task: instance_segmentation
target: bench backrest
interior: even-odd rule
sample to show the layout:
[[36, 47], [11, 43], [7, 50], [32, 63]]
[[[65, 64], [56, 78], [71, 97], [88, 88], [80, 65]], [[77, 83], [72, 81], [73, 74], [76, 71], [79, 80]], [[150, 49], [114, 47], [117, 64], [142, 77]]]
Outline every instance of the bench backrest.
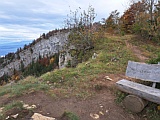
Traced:
[[128, 64], [126, 72], [126, 76], [133, 78], [139, 79], [141, 80], [155, 82], [159, 82], [160, 84], [160, 65], [156, 64], [148, 64], [136, 62], [129, 61]]

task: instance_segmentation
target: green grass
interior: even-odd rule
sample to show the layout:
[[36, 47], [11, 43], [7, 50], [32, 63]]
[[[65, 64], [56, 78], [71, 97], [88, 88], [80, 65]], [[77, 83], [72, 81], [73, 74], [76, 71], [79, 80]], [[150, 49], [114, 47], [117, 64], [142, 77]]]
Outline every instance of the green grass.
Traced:
[[75, 70], [74, 72], [74, 68], [68, 68], [69, 69], [54, 70], [56, 71], [49, 72], [41, 76], [42, 77], [39, 77], [45, 81], [50, 81], [51, 83], [58, 82], [68, 81], [69, 80], [76, 76], [78, 76], [78, 74]]
[[149, 104], [146, 110], [147, 116], [149, 120], [160, 120], [160, 111], [156, 109], [158, 108], [157, 107], [158, 105], [153, 103], [149, 103]]
[[2, 114], [1, 112], [0, 115], [0, 119], [3, 120], [6, 118], [6, 115], [5, 115], [7, 111], [11, 110], [12, 109], [16, 108], [20, 110], [21, 110], [25, 109], [23, 107], [23, 103], [19, 101], [12, 101], [12, 102], [3, 106]]
[[3, 106], [5, 108], [2, 110], [7, 111], [11, 109], [16, 108], [17, 108], [21, 110], [22, 108], [23, 110], [23, 103], [19, 101], [14, 101], [8, 104]]
[[116, 91], [116, 97], [115, 102], [118, 104], [120, 104], [128, 94], [120, 91]]
[[1, 87], [0, 88], [0, 96], [6, 95], [7, 94], [11, 92], [11, 88], [7, 86], [8, 87], [3, 86]]
[[160, 45], [156, 44], [154, 41], [144, 40], [140, 37], [134, 36], [132, 36], [130, 42], [134, 45], [138, 46], [144, 54], [145, 56], [151, 59], [156, 58], [159, 53], [160, 49]]
[[15, 84], [11, 86], [1, 86], [0, 89], [0, 96], [2, 96], [6, 94], [9, 94], [11, 96], [19, 96], [23, 94], [35, 91], [44, 90], [50, 89], [49, 88], [49, 86], [48, 85], [44, 83], [39, 81], [37, 78], [30, 76], [26, 78], [27, 79], [22, 80]]
[[152, 58], [149, 60], [148, 61], [149, 64], [158, 64], [159, 61], [160, 63], [160, 54], [159, 52], [156, 58]]
[[62, 118], [65, 118], [65, 120], [80, 120], [78, 116], [74, 113], [70, 112], [64, 112], [62, 116]]
[[[107, 38], [101, 39], [97, 42], [95, 47], [94, 50], [93, 50], [89, 52], [90, 58], [88, 61], [81, 63], [75, 68], [65, 68], [60, 70], [56, 70], [51, 72], [49, 72], [41, 76], [40, 79], [45, 80], [43, 81], [48, 81], [53, 84], [54, 84], [54, 88], [58, 88], [62, 89], [60, 91], [61, 93], [66, 95], [67, 96], [73, 95], [86, 98], [86, 97], [91, 95], [94, 94], [93, 91], [90, 90], [92, 86], [91, 86], [89, 82], [100, 75], [101, 74], [106, 74], [104, 73], [111, 74], [124, 74], [129, 59], [130, 60], [137, 61], [137, 59], [130, 50], [128, 50], [123, 39], [122, 39], [118, 37], [114, 38]], [[99, 56], [95, 59], [91, 59], [91, 54], [92, 56], [95, 51], [98, 55]]]

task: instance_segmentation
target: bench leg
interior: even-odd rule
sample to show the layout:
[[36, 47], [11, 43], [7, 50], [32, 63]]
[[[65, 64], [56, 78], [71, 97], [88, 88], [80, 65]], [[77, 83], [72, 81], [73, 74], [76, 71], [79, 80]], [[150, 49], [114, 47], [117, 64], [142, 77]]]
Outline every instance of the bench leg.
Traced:
[[125, 107], [126, 108], [132, 112], [137, 113], [141, 112], [148, 103], [149, 102], [137, 96], [133, 95], [129, 95], [127, 96], [126, 96], [123, 102], [123, 103]]

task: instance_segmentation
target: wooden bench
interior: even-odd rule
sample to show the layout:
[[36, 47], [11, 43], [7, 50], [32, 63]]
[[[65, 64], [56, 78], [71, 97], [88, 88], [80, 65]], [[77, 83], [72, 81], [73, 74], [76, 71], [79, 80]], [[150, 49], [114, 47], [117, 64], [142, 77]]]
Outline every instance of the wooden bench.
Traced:
[[147, 105], [147, 101], [150, 101], [155, 103], [160, 104], [160, 89], [157, 89], [156, 87], [156, 83], [160, 83], [160, 65], [156, 64], [148, 64], [136, 62], [129, 61], [128, 64], [126, 72], [126, 76], [132, 78], [138, 79], [144, 81], [152, 82], [153, 83], [152, 86], [148, 86], [135, 82], [124, 79], [120, 80], [121, 81], [116, 82], [116, 86], [122, 91], [131, 94], [126, 97], [123, 102], [125, 107], [132, 111], [137, 113], [142, 111], [145, 106]]

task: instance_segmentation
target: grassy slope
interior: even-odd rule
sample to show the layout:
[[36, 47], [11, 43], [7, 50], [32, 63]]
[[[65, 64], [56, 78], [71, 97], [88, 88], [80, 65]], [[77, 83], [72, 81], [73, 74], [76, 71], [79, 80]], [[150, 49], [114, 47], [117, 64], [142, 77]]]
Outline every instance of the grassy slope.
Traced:
[[[132, 52], [126, 47], [125, 40], [131, 41], [131, 42], [140, 46], [140, 44], [137, 44], [138, 42], [134, 43], [132, 37], [133, 36], [113, 36], [106, 34], [106, 37], [102, 39], [96, 41], [94, 50], [89, 52], [87, 55], [90, 55], [90, 59], [86, 62], [81, 63], [75, 68], [65, 68], [60, 70], [56, 70], [47, 73], [38, 78], [31, 76], [28, 77], [23, 80], [19, 81], [16, 85], [10, 86], [4, 86], [0, 87], [0, 96], [6, 95], [6, 94], [10, 96], [16, 96], [35, 91], [44, 90], [49, 94], [52, 96], [57, 97], [67, 97], [74, 96], [78, 97], [85, 98], [94, 94], [94, 93], [91, 88], [93, 87], [90, 83], [90, 81], [97, 77], [101, 74], [107, 73], [110, 74], [124, 74], [127, 64], [128, 60], [138, 61], [138, 57], [137, 59]], [[140, 43], [144, 46], [140, 48], [142, 49], [144, 53], [151, 57], [155, 52], [155, 48], [157, 52], [160, 49], [157, 47], [153, 47], [153, 45], [152, 44], [148, 45], [147, 43]], [[95, 59], [91, 59], [91, 54], [92, 56], [95, 51], [98, 55], [99, 56]], [[153, 52], [147, 50], [148, 46], [153, 49], [154, 48]]]
[[[128, 60], [137, 60], [137, 59], [132, 53], [130, 50], [128, 50], [125, 44], [124, 38], [119, 36], [110, 36], [106, 35], [106, 38], [101, 39], [96, 41], [94, 50], [89, 52], [88, 55], [90, 55], [90, 59], [86, 62], [80, 64], [75, 68], [66, 68], [59, 70], [52, 71], [45, 74], [38, 78], [31, 77], [27, 77], [26, 80], [22, 80], [17, 84], [12, 86], [6, 87], [0, 87], [0, 96], [7, 94], [9, 94], [12, 96], [20, 95], [23, 93], [31, 91], [40, 90], [46, 90], [51, 94], [54, 96], [57, 92], [60, 96], [66, 94], [66, 98], [69, 94], [70, 93], [74, 93], [71, 95], [82, 96], [80, 97], [85, 97], [92, 94], [91, 91], [88, 91], [88, 88], [90, 88], [89, 81], [96, 77], [100, 74], [107, 73], [113, 73], [115, 74], [124, 73]], [[97, 59], [91, 59], [91, 56], [95, 51], [98, 55]], [[55, 89], [50, 89], [50, 88], [54, 88]], [[87, 65], [85, 64], [88, 63]]]
[[145, 40], [138, 36], [133, 36], [133, 39], [130, 40], [130, 44], [131, 43], [134, 45], [138, 46], [139, 48], [143, 53], [146, 57], [151, 58], [156, 58], [159, 53], [160, 49], [159, 45], [148, 40]]

